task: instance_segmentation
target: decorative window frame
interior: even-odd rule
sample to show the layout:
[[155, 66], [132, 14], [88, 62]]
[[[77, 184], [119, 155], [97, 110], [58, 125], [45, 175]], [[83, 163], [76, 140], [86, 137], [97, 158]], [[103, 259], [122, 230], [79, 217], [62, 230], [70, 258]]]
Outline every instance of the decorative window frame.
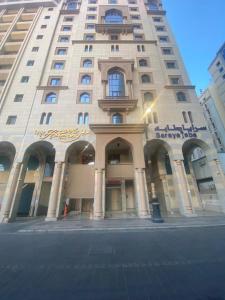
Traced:
[[[88, 105], [92, 104], [93, 100], [93, 90], [91, 89], [89, 90], [88, 88], [83, 90], [78, 90], [77, 93], [76, 103], [82, 105]], [[90, 95], [90, 102], [88, 103], [82, 103], [80, 102], [80, 98], [81, 94], [82, 94], [84, 93], [89, 93]]]
[[[79, 73], [79, 85], [88, 86], [93, 85], [93, 73], [87, 72], [81, 72], [83, 73]], [[85, 75], [89, 75], [91, 78], [90, 84], [85, 84], [87, 85], [81, 83], [82, 77]]]
[[[59, 94], [59, 90], [55, 90], [51, 89], [52, 90], [46, 90], [44, 91], [42, 99], [41, 104], [49, 105], [53, 105], [58, 104]], [[56, 95], [56, 102], [54, 103], [46, 103], [45, 100], [47, 95], [51, 93], [55, 93]]]

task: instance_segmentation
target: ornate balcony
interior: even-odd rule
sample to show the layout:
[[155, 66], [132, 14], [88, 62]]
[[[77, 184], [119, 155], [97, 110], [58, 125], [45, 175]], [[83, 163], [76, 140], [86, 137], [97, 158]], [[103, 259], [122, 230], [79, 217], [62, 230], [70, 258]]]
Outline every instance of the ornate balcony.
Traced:
[[122, 33], [123, 34], [132, 33], [133, 31], [133, 25], [131, 24], [96, 24], [95, 27], [95, 29], [97, 33], [110, 34], [114, 33], [118, 34]]
[[137, 99], [129, 99], [129, 97], [110, 97], [106, 96], [105, 99], [101, 100], [98, 100], [98, 104], [100, 108], [104, 111], [113, 112], [120, 112], [124, 111], [126, 112], [131, 111], [135, 109], [137, 105]]

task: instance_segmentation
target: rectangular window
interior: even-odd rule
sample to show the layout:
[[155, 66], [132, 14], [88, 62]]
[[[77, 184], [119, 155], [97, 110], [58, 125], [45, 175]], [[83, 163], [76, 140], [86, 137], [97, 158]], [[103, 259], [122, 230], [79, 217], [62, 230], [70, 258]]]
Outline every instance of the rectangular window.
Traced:
[[153, 21], [156, 22], [162, 22], [162, 18], [158, 17], [153, 17]]
[[41, 25], [41, 29], [43, 29], [47, 28], [47, 25]]
[[6, 123], [8, 125], [14, 125], [16, 122], [17, 116], [13, 115], [15, 116], [8, 116]]
[[140, 24], [133, 24], [133, 28], [136, 29], [142, 29], [142, 25]]
[[60, 86], [61, 84], [61, 78], [51, 78], [50, 81], [50, 85], [53, 86]]
[[97, 2], [97, 0], [89, 0], [88, 3], [91, 4], [96, 4]]
[[134, 40], [139, 41], [143, 41], [144, 40], [144, 36], [143, 35], [139, 35], [135, 34], [134, 36]]
[[4, 86], [4, 85], [6, 81], [7, 80], [0, 80], [0, 86]]
[[28, 60], [26, 65], [29, 66], [33, 66], [34, 64], [34, 60]]
[[177, 67], [177, 65], [175, 61], [167, 61], [166, 63], [165, 61], [167, 69], [176, 69]]
[[96, 19], [96, 15], [87, 15], [87, 17], [85, 17], [89, 20], [95, 20]]
[[140, 16], [138, 15], [131, 15], [131, 19], [136, 20], [140, 19]]
[[136, 11], [137, 13], [138, 9], [137, 7], [129, 7], [129, 10], [132, 11]]
[[111, 45], [111, 51], [114, 52], [118, 52], [119, 50], [119, 45]]
[[88, 7], [87, 10], [90, 11], [96, 11], [97, 10], [96, 7]]
[[170, 82], [172, 85], [176, 85], [181, 84], [181, 78], [177, 76], [178, 77], [170, 77]]
[[45, 16], [44, 19], [50, 19], [50, 16]]
[[22, 102], [23, 98], [24, 95], [22, 94], [16, 94], [14, 100], [14, 102]]
[[67, 53], [67, 48], [56, 48], [56, 52], [54, 52], [58, 55], [66, 55]]
[[108, 4], [117, 4], [117, 0], [108, 0]]
[[165, 31], [165, 27], [163, 26], [156, 26], [155, 29], [156, 27], [156, 31], [161, 32]]
[[65, 16], [63, 20], [65, 22], [73, 22], [74, 17], [73, 19], [73, 17]]
[[69, 41], [70, 37], [68, 36], [59, 36], [59, 37], [58, 41], [64, 43], [70, 42]]
[[220, 66], [220, 62], [221, 61], [217, 62], [216, 66], [218, 66], [216, 67]]
[[85, 27], [87, 29], [95, 29], [95, 24], [93, 24], [87, 23]]
[[39, 47], [33, 47], [32, 50], [32, 52], [38, 52], [39, 51]]
[[64, 69], [64, 62], [53, 62], [52, 68], [57, 70], [61, 70]]
[[19, 82], [23, 83], [27, 83], [29, 80], [29, 76], [22, 76], [21, 81]]
[[70, 29], [73, 27], [69, 26], [62, 26], [61, 31], [67, 32], [72, 30]]
[[136, 0], [128, 0], [128, 4], [137, 4]]
[[118, 35], [111, 35], [110, 38], [111, 40], [115, 40], [114, 41], [119, 39]]
[[160, 36], [158, 37], [160, 42], [162, 43], [169, 42], [169, 40], [168, 36]]
[[145, 46], [143, 45], [137, 45], [137, 51], [140, 52], [145, 52]]
[[85, 34], [84, 36], [84, 40], [88, 41], [92, 41], [95, 40], [95, 36], [92, 34]]
[[221, 73], [225, 70], [224, 69], [222, 66], [219, 70], [220, 74]]
[[172, 55], [173, 53], [172, 48], [162, 48], [162, 53], [165, 55]]

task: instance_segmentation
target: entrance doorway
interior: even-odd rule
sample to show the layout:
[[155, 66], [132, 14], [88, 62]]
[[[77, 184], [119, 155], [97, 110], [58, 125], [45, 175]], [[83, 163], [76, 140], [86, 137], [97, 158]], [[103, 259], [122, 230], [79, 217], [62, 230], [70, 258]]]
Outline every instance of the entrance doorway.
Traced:
[[28, 216], [30, 215], [30, 211], [31, 203], [33, 195], [35, 185], [34, 183], [24, 184], [22, 191], [20, 201], [18, 210], [17, 215], [23, 217]]

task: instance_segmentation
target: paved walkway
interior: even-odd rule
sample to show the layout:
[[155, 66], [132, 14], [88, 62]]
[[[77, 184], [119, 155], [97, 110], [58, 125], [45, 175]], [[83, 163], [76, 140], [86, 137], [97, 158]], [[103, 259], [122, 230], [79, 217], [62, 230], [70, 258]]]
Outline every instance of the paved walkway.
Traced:
[[47, 222], [42, 218], [18, 218], [16, 222], [8, 224], [0, 224], [0, 232], [4, 231], [5, 232], [59, 232], [64, 231], [62, 232], [85, 231], [117, 231], [126, 230], [124, 231], [133, 230], [153, 230], [171, 228], [169, 229], [179, 228], [206, 227], [225, 226], [225, 216], [202, 216], [200, 217], [194, 217], [190, 218], [184, 217], [173, 217], [165, 218], [163, 223], [154, 223], [149, 219], [139, 219], [135, 218], [129, 219], [108, 219], [96, 221], [94, 220], [78, 220], [71, 218], [61, 220], [53, 222]]

